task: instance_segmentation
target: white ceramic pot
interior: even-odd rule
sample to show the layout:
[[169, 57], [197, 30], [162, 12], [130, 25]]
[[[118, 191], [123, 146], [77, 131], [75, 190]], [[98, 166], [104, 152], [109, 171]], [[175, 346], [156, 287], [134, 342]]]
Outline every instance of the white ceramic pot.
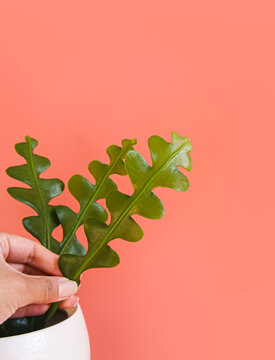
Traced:
[[90, 349], [89, 338], [85, 321], [79, 304], [76, 308], [66, 310], [69, 316], [68, 318], [58, 323], [47, 328], [20, 335], [0, 338], [0, 359], [3, 360], [90, 360]]

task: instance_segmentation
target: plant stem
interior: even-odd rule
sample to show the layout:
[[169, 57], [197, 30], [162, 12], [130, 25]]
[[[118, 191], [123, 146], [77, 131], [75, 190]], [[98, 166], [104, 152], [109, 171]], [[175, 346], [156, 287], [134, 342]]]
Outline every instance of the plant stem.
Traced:
[[51, 306], [44, 316], [44, 319], [43, 320], [45, 325], [49, 320], [50, 322], [50, 320], [57, 310], [61, 302], [55, 302], [57, 303], [52, 303]]

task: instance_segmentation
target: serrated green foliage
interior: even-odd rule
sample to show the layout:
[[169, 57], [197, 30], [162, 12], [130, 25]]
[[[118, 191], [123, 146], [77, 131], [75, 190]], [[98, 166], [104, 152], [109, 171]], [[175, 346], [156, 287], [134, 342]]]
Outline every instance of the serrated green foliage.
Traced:
[[80, 226], [90, 217], [97, 219], [103, 223], [107, 220], [108, 215], [105, 209], [95, 201], [103, 199], [111, 192], [117, 189], [117, 185], [110, 178], [111, 174], [125, 175], [127, 174], [125, 169], [123, 160], [128, 152], [131, 151], [136, 143], [136, 139], [133, 140], [125, 139], [122, 142], [122, 146], [112, 145], [107, 148], [107, 153], [109, 157], [109, 164], [105, 164], [99, 161], [93, 161], [89, 164], [88, 168], [95, 180], [95, 184], [94, 185], [84, 177], [80, 175], [74, 175], [69, 181], [69, 189], [71, 193], [79, 203], [80, 209], [78, 213], [76, 213], [66, 206], [59, 206], [56, 208], [56, 212], [63, 229], [63, 239], [61, 243], [61, 249], [60, 254], [74, 254], [83, 255], [80, 253], [76, 253], [70, 244], [75, 242], [75, 233]]
[[38, 216], [30, 216], [23, 219], [23, 224], [27, 231], [29, 232], [40, 241], [42, 245], [54, 252], [59, 253], [59, 242], [52, 237], [52, 232], [59, 224], [59, 222], [55, 212], [54, 206], [48, 204], [50, 200], [62, 193], [64, 186], [63, 182], [58, 179], [44, 179], [39, 176], [50, 167], [50, 162], [47, 158], [34, 154], [33, 151], [38, 144], [38, 141], [27, 136], [25, 138], [26, 142], [16, 144], [15, 147], [16, 152], [26, 160], [26, 164], [10, 167], [6, 171], [9, 176], [24, 183], [29, 186], [29, 188], [11, 187], [7, 189], [10, 195], [17, 200], [26, 204], [31, 207], [37, 212]]
[[183, 138], [173, 131], [172, 136], [172, 144], [157, 136], [153, 136], [149, 138], [148, 143], [152, 161], [151, 167], [138, 152], [134, 150], [128, 152], [125, 159], [125, 168], [133, 186], [133, 194], [130, 196], [115, 190], [108, 194], [106, 200], [106, 204], [111, 216], [111, 220], [109, 225], [99, 219], [89, 217], [84, 224], [85, 231], [88, 241], [88, 250], [86, 254], [82, 256], [70, 254], [61, 255], [59, 259], [59, 266], [64, 275], [74, 280], [78, 281], [82, 272], [90, 268], [103, 267], [111, 267], [116, 266], [119, 262], [119, 258], [115, 251], [111, 249], [108, 244], [112, 239], [120, 238], [129, 241], [137, 241], [141, 239], [143, 235], [142, 230], [132, 217], [132, 215], [137, 214], [152, 219], [158, 219], [162, 217], [164, 211], [163, 206], [160, 200], [152, 191], [155, 187], [166, 187], [180, 191], [186, 191], [189, 187], [189, 183], [186, 177], [177, 167], [181, 167], [189, 171], [192, 166], [191, 158], [189, 154], [192, 150], [192, 146], [188, 138]]
[[[107, 244], [112, 240], [118, 238], [133, 242], [139, 241], [143, 236], [143, 231], [131, 215], [136, 214], [151, 219], [158, 219], [162, 217], [164, 210], [162, 203], [152, 190], [158, 187], [166, 187], [185, 192], [189, 186], [188, 180], [184, 174], [177, 169], [181, 167], [189, 171], [192, 165], [190, 154], [192, 147], [188, 138], [183, 138], [174, 131], [171, 144], [158, 136], [149, 137], [148, 144], [152, 161], [151, 167], [139, 153], [134, 150], [132, 146], [136, 144], [136, 140], [122, 140], [122, 147], [112, 145], [106, 150], [109, 157], [109, 164], [104, 164], [98, 161], [92, 161], [89, 165], [89, 170], [95, 180], [95, 185], [81, 175], [74, 175], [69, 181], [69, 190], [81, 207], [78, 213], [65, 206], [55, 206], [49, 205], [50, 200], [63, 192], [64, 184], [59, 179], [46, 179], [39, 177], [50, 165], [49, 159], [32, 153], [39, 143], [34, 139], [26, 137], [24, 143], [20, 143], [15, 146], [17, 153], [26, 160], [26, 164], [7, 168], [8, 175], [26, 184], [28, 188], [15, 187], [7, 189], [11, 196], [33, 208], [39, 216], [30, 216], [22, 220], [25, 228], [38, 239], [44, 246], [57, 253], [62, 254], [59, 258], [59, 265], [64, 275], [79, 282], [81, 273], [89, 268], [112, 267], [118, 265], [120, 260], [118, 254]], [[28, 331], [32, 331], [36, 326], [40, 327], [49, 320], [58, 307], [56, 302], [41, 320], [30, 319], [25, 323], [15, 321], [9, 324], [10, 328], [5, 324], [0, 327], [0, 336], [6, 336], [7, 330], [10, 334], [20, 331], [27, 332], [22, 327], [22, 323]], [[119, 192], [116, 185], [110, 178], [111, 174], [128, 175], [133, 186], [133, 192], [131, 196]], [[83, 224], [88, 243], [87, 254], [84, 248], [77, 240], [75, 233], [79, 227]], [[60, 224], [62, 225], [64, 237], [61, 244], [52, 237], [52, 231]], [[110, 215], [110, 223], [106, 224], [108, 213], [97, 201], [105, 198]]]

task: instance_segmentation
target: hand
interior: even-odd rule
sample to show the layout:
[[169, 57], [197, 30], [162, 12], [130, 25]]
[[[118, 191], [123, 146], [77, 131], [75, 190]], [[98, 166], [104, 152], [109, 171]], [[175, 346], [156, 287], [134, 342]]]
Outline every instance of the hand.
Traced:
[[[62, 276], [57, 264], [58, 256], [36, 242], [17, 236], [4, 233], [0, 233], [0, 324], [10, 317], [18, 317], [40, 315], [46, 312], [52, 302], [62, 301], [59, 307], [71, 307], [77, 305], [77, 297], [72, 295], [78, 290], [76, 282], [67, 279]], [[56, 276], [46, 276], [47, 274]]]

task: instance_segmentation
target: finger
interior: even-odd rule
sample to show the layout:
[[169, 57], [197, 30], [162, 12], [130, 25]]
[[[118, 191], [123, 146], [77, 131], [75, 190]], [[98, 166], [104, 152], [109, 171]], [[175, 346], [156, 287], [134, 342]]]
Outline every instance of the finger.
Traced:
[[67, 279], [63, 277], [47, 276], [36, 276], [24, 275], [26, 283], [26, 289], [23, 301], [26, 301], [21, 305], [34, 304], [44, 304], [61, 301], [73, 295], [78, 289], [77, 283], [73, 281]]
[[9, 263], [8, 265], [20, 272], [25, 274], [32, 275], [39, 275], [41, 276], [46, 275], [45, 273], [30, 266], [25, 264], [23, 264]]
[[38, 243], [34, 241], [15, 235], [4, 233], [0, 233], [0, 251], [7, 262], [16, 263], [25, 263], [31, 266], [36, 268], [45, 273], [55, 275], [62, 275], [58, 267], [58, 256], [47, 249]]
[[[28, 305], [18, 309], [11, 317], [12, 318], [18, 318], [28, 316], [38, 316], [46, 313], [46, 311], [50, 308], [50, 304], [32, 304]], [[72, 296], [67, 299], [61, 302], [59, 308], [64, 309], [73, 307], [77, 305], [78, 303], [78, 297], [74, 296]]]
[[64, 308], [62, 309], [74, 307], [78, 304], [79, 299], [78, 297], [73, 295], [74, 296], [72, 296], [65, 300], [60, 303], [59, 308]]
[[18, 309], [11, 317], [12, 318], [18, 318], [28, 316], [36, 316], [44, 314], [49, 308], [51, 306], [47, 304], [45, 305], [35, 304], [31, 304]]

